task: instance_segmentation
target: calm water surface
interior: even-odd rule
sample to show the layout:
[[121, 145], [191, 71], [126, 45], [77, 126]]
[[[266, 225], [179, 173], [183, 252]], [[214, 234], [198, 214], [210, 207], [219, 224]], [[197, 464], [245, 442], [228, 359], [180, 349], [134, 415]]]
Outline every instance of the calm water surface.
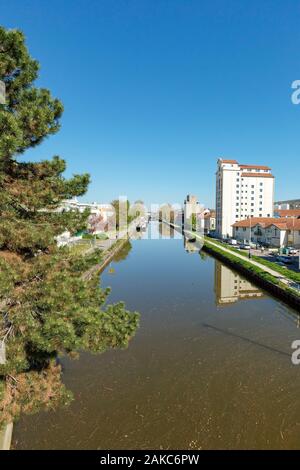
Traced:
[[135, 240], [125, 260], [113, 264], [115, 272], [110, 274], [108, 268], [101, 276], [102, 286], [112, 286], [111, 301], [125, 300], [128, 308], [141, 312], [140, 327], [127, 350], [113, 350], [100, 355], [82, 354], [77, 362], [65, 359], [63, 379], [67, 387], [73, 391], [75, 399], [69, 407], [52, 412], [22, 417], [15, 427], [13, 447], [19, 449], [139, 449], [284, 448], [300, 448], [300, 368], [291, 364], [291, 342], [300, 338], [296, 313], [211, 257], [186, 252], [183, 239]]

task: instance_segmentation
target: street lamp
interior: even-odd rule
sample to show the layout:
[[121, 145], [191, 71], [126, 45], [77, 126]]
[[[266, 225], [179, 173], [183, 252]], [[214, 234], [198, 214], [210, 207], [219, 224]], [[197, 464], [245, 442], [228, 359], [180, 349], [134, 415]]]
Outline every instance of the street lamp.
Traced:
[[293, 216], [293, 249], [295, 246], [295, 219]]
[[250, 260], [251, 257], [251, 247], [252, 231], [251, 215], [247, 216], [249, 217], [250, 223], [250, 233], [249, 248], [249, 252], [248, 256]]

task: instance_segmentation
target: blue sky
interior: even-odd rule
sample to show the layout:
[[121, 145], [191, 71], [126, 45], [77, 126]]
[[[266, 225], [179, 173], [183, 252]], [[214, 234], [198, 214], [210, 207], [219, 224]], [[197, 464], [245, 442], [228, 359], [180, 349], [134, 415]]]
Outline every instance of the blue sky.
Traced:
[[38, 85], [50, 88], [53, 94], [63, 101], [65, 108], [61, 131], [25, 156], [36, 160], [58, 154], [68, 162], [68, 175], [88, 171], [92, 177], [90, 188], [84, 199], [108, 202], [119, 195], [127, 195], [130, 200], [143, 199], [146, 203], [181, 202], [187, 193], [196, 193], [203, 204], [214, 206], [216, 159], [221, 156], [237, 159], [242, 163], [270, 164], [276, 177], [276, 199], [299, 197], [300, 107], [291, 103], [291, 83], [300, 77], [300, 1], [292, 0], [97, 0], [0, 0], [2, 25], [9, 28], [20, 28], [25, 33], [31, 54], [41, 62], [41, 72]]

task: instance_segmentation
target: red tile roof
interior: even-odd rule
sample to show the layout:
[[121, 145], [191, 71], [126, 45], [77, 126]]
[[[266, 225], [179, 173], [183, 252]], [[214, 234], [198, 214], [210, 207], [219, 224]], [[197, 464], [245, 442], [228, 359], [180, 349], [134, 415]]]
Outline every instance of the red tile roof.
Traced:
[[275, 218], [268, 218], [258, 217], [254, 217], [252, 218], [250, 220], [250, 218], [239, 221], [232, 225], [234, 227], [250, 227], [250, 225], [253, 227], [258, 224], [259, 224], [264, 227], [265, 226], [268, 224], [276, 222], [281, 219]]
[[258, 173], [246, 172], [241, 174], [242, 177], [257, 177], [270, 178], [274, 178], [274, 176], [272, 174], [268, 173]]
[[239, 163], [235, 160], [225, 159], [220, 158], [222, 159], [219, 159], [223, 162], [221, 163], [237, 164]]
[[250, 224], [252, 228], [259, 224], [263, 228], [267, 228], [273, 225], [282, 230], [300, 230], [300, 219], [290, 218], [291, 219], [285, 218], [270, 218], [254, 217], [250, 219], [249, 218], [241, 221], [239, 221], [232, 225], [234, 227], [250, 228]]
[[287, 209], [285, 210], [276, 210], [276, 211], [280, 216], [281, 217], [300, 217], [300, 209]]

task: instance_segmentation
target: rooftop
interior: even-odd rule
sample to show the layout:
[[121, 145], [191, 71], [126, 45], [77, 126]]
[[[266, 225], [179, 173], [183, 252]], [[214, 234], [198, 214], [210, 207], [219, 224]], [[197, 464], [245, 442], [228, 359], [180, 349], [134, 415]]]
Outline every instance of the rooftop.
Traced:
[[219, 158], [219, 162], [226, 164], [238, 165], [242, 170], [250, 170], [254, 169], [261, 170], [269, 171], [272, 169], [268, 166], [263, 165], [243, 164], [239, 164], [237, 160]]
[[268, 218], [254, 217], [250, 218], [240, 221], [239, 221], [232, 225], [234, 227], [248, 228], [253, 227], [259, 225], [263, 228], [267, 228], [271, 226], [275, 226], [281, 230], [300, 230], [300, 219], [290, 218], [280, 217], [282, 218]]
[[294, 218], [300, 217], [300, 209], [288, 209], [282, 210], [284, 209], [279, 209], [275, 212], [278, 213], [280, 217], [286, 218], [289, 217], [296, 217]]

